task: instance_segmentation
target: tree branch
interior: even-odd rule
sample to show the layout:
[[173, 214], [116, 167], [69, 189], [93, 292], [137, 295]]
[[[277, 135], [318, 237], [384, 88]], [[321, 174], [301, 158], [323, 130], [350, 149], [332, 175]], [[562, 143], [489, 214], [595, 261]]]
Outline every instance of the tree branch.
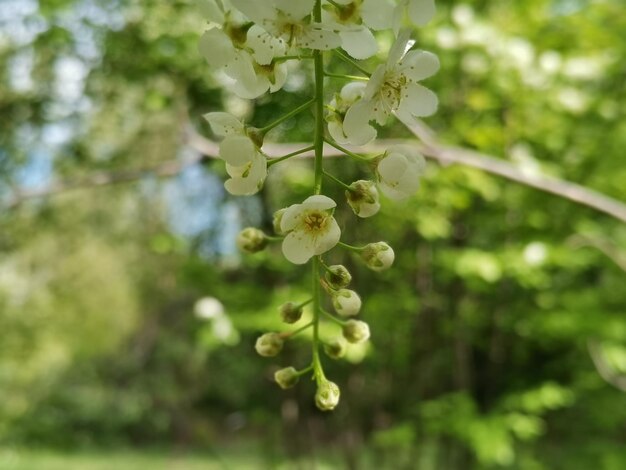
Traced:
[[[356, 152], [373, 154], [383, 152], [392, 145], [400, 143], [416, 146], [425, 156], [444, 165], [457, 164], [479, 169], [487, 172], [558, 196], [604, 213], [616, 219], [626, 223], [626, 204], [595, 191], [580, 185], [544, 175], [530, 175], [503, 160], [477, 152], [456, 147], [446, 146], [439, 143], [430, 129], [417, 119], [402, 119], [403, 124], [422, 142], [399, 140], [381, 140], [362, 148], [346, 147]], [[14, 209], [28, 199], [53, 196], [67, 191], [97, 187], [135, 181], [149, 174], [159, 177], [169, 177], [177, 175], [186, 168], [212, 158], [217, 158], [220, 146], [197, 133], [193, 127], [188, 125], [183, 134], [183, 143], [201, 154], [196, 158], [183, 161], [170, 161], [149, 167], [121, 172], [105, 173], [97, 173], [75, 181], [53, 183], [49, 186], [35, 190], [17, 192], [5, 205], [5, 209]], [[290, 144], [266, 144], [263, 148], [264, 152], [271, 157], [277, 158], [300, 149], [307, 145], [299, 143]], [[343, 153], [327, 145], [324, 150], [327, 157], [338, 157]], [[296, 158], [313, 156], [313, 152], [307, 152]]]
[[615, 372], [615, 371], [607, 361], [601, 349], [601, 344], [596, 340], [589, 340], [587, 343], [588, 350], [593, 363], [599, 375], [608, 383], [621, 391], [626, 392], [626, 376]]

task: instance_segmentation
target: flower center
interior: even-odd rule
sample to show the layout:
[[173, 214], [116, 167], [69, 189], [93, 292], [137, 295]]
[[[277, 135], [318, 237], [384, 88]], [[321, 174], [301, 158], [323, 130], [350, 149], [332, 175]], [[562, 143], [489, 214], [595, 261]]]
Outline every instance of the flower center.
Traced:
[[328, 224], [328, 220], [329, 218], [327, 213], [317, 210], [312, 210], [305, 213], [303, 219], [303, 224], [306, 231], [318, 233], [323, 231]]

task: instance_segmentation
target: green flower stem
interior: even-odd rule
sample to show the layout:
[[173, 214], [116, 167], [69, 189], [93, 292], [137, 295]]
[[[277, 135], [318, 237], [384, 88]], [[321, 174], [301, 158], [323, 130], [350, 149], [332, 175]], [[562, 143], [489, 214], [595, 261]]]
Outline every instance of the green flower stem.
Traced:
[[268, 167], [270, 167], [277, 163], [281, 162], [295, 156], [305, 153], [309, 151], [314, 150], [315, 146], [311, 146], [304, 148], [294, 152], [288, 154], [282, 157], [269, 160], [268, 163]]
[[371, 159], [361, 155], [354, 153], [343, 147], [334, 141], [328, 138], [324, 140], [331, 146], [344, 153], [348, 156], [362, 162], [369, 162], [372, 160]]
[[312, 298], [308, 300], [297, 305], [298, 308], [302, 308], [309, 304], [313, 302], [315, 300]]
[[330, 269], [330, 267], [323, 261], [321, 257], [320, 258], [320, 262], [323, 269], [329, 272], [331, 272]]
[[351, 192], [354, 191], [351, 187], [337, 178], [331, 174], [325, 171], [324, 170], [323, 175], [332, 180], [341, 186], [345, 189]]
[[280, 242], [284, 240], [284, 237], [276, 236], [264, 235], [264, 238], [270, 242]]
[[334, 322], [342, 326], [343, 326], [348, 322], [339, 319], [328, 311], [322, 309], [321, 312], [328, 318]]
[[343, 8], [342, 5], [337, 4], [335, 1], [331, 0], [327, 0], [328, 2], [336, 8], [340, 10]]
[[314, 98], [299, 106], [278, 119], [270, 124], [258, 130], [263, 134], [264, 134], [281, 124], [283, 122], [298, 114], [307, 109], [316, 101]]
[[313, 320], [305, 325], [293, 331], [289, 332], [284, 332], [279, 335], [283, 338], [286, 339], [290, 338], [307, 329], [314, 325], [314, 324]]
[[275, 57], [272, 62], [278, 63], [293, 60], [313, 59], [313, 55], [307, 54], [303, 54], [305, 55], [288, 55], [279, 57]]
[[364, 247], [356, 247], [342, 242], [338, 242], [338, 246], [340, 246], [349, 250], [356, 252], [360, 252], [364, 250]]
[[366, 70], [359, 64], [353, 59], [346, 54], [341, 51], [337, 49], [336, 48], [333, 52], [342, 60], [351, 65], [357, 69], [362, 73], [368, 77], [370, 77], [371, 73]]
[[[325, 128], [324, 117], [324, 61], [322, 51], [316, 49], [313, 54], [314, 60], [315, 95], [315, 123], [314, 146], [315, 153], [314, 166], [314, 195], [320, 195], [322, 190], [323, 168], [323, 153]], [[321, 306], [319, 274], [320, 268], [320, 256], [315, 256], [312, 260], [313, 317], [312, 364], [315, 379], [318, 385], [326, 380], [320, 359], [319, 319]], [[316, 0], [313, 12], [313, 21], [318, 23], [322, 22], [322, 7], [321, 0]]]
[[325, 76], [330, 77], [344, 79], [351, 80], [366, 81], [370, 80], [366, 77], [352, 75], [340, 74], [325, 72]]
[[313, 370], [313, 366], [312, 364], [307, 367], [298, 371], [297, 371], [296, 375], [299, 377], [308, 373], [312, 371]]

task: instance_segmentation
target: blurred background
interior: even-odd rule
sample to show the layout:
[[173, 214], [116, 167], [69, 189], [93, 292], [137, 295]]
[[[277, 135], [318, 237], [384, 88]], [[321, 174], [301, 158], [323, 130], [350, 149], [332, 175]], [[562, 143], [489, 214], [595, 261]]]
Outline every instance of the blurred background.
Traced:
[[[294, 69], [284, 90], [251, 103], [230, 95], [222, 77], [207, 68], [195, 45], [206, 24], [193, 0], [0, 0], [0, 469], [219, 469], [223, 468], [478, 469], [626, 469], [626, 224], [619, 218], [464, 165], [443, 165], [431, 160], [421, 191], [404, 205], [384, 201], [380, 216], [358, 222], [343, 203], [336, 214], [348, 242], [388, 241], [396, 251], [395, 268], [378, 276], [347, 255], [332, 252], [331, 260], [347, 265], [364, 300], [363, 318], [373, 328], [371, 345], [351, 350], [347, 361], [324, 359], [328, 376], [342, 388], [342, 401], [335, 413], [319, 413], [313, 403], [314, 385], [305, 380], [293, 390], [281, 391], [270, 379], [278, 366], [307, 364], [310, 352], [307, 341], [294, 341], [276, 360], [259, 358], [252, 348], [259, 333], [281, 328], [276, 308], [284, 301], [307, 298], [308, 271], [285, 262], [277, 246], [256, 256], [240, 256], [233, 238], [243, 226], [271, 227], [271, 212], [308, 196], [312, 181], [311, 163], [305, 160], [275, 166], [263, 192], [253, 198], [232, 197], [223, 190], [224, 163], [201, 155], [212, 135], [200, 115], [225, 108], [260, 126], [309, 98], [310, 70]], [[497, 157], [523, 176], [546, 175], [585, 186], [618, 201], [626, 201], [626, 16], [623, 0], [511, 0], [458, 2], [439, 0], [436, 20], [414, 34], [420, 47], [440, 55], [441, 73], [424, 83], [441, 98], [440, 112], [427, 120], [441, 142]], [[313, 116], [304, 113], [271, 132], [270, 142], [306, 142], [312, 133]], [[368, 176], [366, 169], [333, 158], [327, 165], [346, 182]], [[381, 138], [415, 138], [398, 122], [381, 133]], [[329, 184], [330, 195], [343, 201], [342, 192]], [[334, 70], [354, 73], [339, 62]]]

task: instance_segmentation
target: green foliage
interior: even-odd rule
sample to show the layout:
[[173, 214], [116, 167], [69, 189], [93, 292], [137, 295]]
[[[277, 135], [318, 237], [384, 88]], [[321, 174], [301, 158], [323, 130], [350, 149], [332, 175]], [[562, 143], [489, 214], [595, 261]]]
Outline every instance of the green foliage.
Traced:
[[[438, 468], [619, 469], [626, 467], [624, 394], [605, 380], [626, 375], [626, 273], [619, 265], [626, 255], [625, 225], [565, 200], [469, 168], [431, 164], [420, 192], [403, 206], [386, 201], [376, 220], [355, 223], [343, 206], [334, 214], [349, 241], [357, 244], [381, 237], [395, 248], [397, 268], [377, 276], [357, 259], [331, 253], [332, 262], [346, 264], [364, 295], [363, 315], [373, 331], [371, 346], [350, 345], [346, 363], [329, 360], [329, 375], [340, 377], [343, 403], [334, 416], [321, 416], [309, 403], [312, 383], [282, 393], [271, 380], [277, 368], [309, 361], [304, 349], [290, 344], [274, 363], [254, 357], [254, 337], [281, 324], [277, 308], [286, 301], [305, 301], [307, 273], [291, 269], [276, 245], [253, 257], [240, 257], [232, 248], [233, 224], [271, 226], [273, 210], [301, 200], [310, 191], [311, 165], [306, 161], [274, 169], [263, 194], [249, 202], [223, 194], [215, 177], [223, 172], [220, 162], [198, 165], [168, 181], [146, 174], [140, 182], [74, 191], [32, 201], [0, 214], [0, 442], [75, 448], [82, 445], [154, 446], [167, 443], [222, 450], [257, 442], [252, 452], [274, 469], [280, 460], [318, 453], [355, 468]], [[49, 179], [79, 179], [94, 172], [136, 169], [190, 157], [183, 138], [186, 125], [211, 135], [199, 117], [205, 112], [223, 108], [244, 114], [248, 121], [261, 126], [306, 99], [298, 82], [309, 80], [304, 73], [271, 100], [258, 100], [254, 108], [222, 90], [195, 50], [204, 22], [191, 2], [111, 2], [78, 0], [6, 3], [36, 6], [0, 22], [0, 205], [12, 188], [30, 185], [42, 162], [53, 162]], [[419, 44], [441, 56], [442, 72], [427, 84], [441, 97], [440, 113], [428, 121], [444, 141], [503, 158], [525, 172], [541, 172], [583, 184], [617, 199], [626, 200], [626, 138], [623, 75], [625, 17], [621, 0], [596, 2], [529, 0], [521, 2], [439, 2], [436, 25], [419, 32]], [[85, 66], [84, 105], [61, 100], [59, 62], [70, 57]], [[223, 325], [194, 315], [195, 301], [208, 296], [220, 299], [233, 328], [220, 334]], [[312, 130], [312, 116], [304, 114], [272, 131], [271, 140], [304, 141]], [[349, 183], [366, 175], [329, 161], [334, 173]], [[32, 55], [31, 71], [13, 78], [21, 54]], [[70, 129], [68, 140], [51, 144], [54, 125]], [[15, 25], [40, 25], [24, 40], [15, 35]], [[321, 334], [330, 339], [339, 331], [331, 324]], [[398, 125], [388, 135], [409, 135]], [[602, 360], [603, 380], [593, 360]], [[344, 199], [340, 187], [332, 197]]]

